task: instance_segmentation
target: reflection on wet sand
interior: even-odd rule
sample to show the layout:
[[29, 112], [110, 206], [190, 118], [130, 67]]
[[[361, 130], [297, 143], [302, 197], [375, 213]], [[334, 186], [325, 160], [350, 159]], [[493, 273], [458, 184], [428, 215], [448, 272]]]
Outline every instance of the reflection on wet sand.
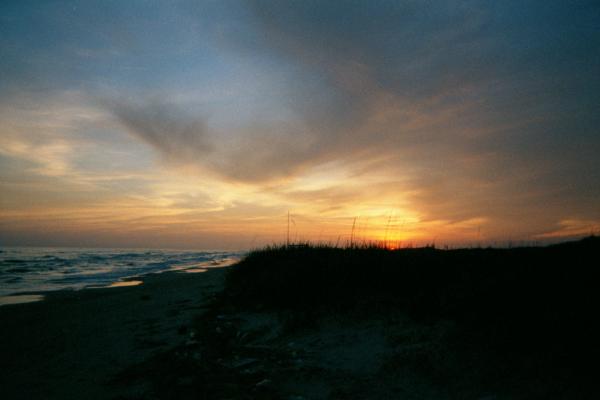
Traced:
[[143, 283], [141, 280], [130, 280], [126, 281], [122, 281], [114, 282], [107, 286], [105, 286], [111, 288], [116, 287], [124, 287], [135, 286], [139, 285]]
[[0, 296], [0, 306], [12, 304], [29, 303], [43, 300], [44, 296], [42, 295], [10, 295], [6, 296]]
[[205, 272], [208, 270], [205, 268], [191, 268], [183, 270], [183, 272], [190, 273], [200, 273]]
[[239, 258], [235, 257], [225, 259], [221, 260], [212, 260], [208, 262], [197, 263], [179, 267], [172, 270], [179, 272], [192, 273], [200, 273], [205, 272], [209, 269], [213, 269], [218, 268], [227, 267], [232, 265], [239, 261]]

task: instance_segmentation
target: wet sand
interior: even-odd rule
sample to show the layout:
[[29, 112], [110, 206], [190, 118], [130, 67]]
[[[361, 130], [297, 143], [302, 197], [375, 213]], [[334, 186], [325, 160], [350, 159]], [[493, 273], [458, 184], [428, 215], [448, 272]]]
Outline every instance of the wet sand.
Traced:
[[79, 291], [62, 291], [45, 293], [45, 301], [0, 306], [0, 386], [2, 399], [83, 399], [144, 398], [148, 390], [143, 386], [125, 386], [112, 384], [113, 377], [124, 369], [189, 340], [188, 327], [193, 318], [201, 314], [214, 295], [222, 290], [225, 268], [215, 268], [199, 273], [171, 272], [143, 277], [141, 285], [87, 289]]

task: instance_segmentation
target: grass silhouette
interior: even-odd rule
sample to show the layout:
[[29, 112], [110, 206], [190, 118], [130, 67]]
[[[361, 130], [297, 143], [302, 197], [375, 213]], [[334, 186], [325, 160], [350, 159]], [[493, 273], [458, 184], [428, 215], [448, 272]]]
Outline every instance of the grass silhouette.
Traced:
[[[237, 307], [273, 310], [287, 314], [294, 329], [301, 329], [331, 313], [350, 314], [355, 318], [371, 318], [375, 315], [402, 313], [421, 323], [434, 325], [440, 321], [450, 321], [457, 327], [437, 351], [456, 354], [460, 364], [470, 366], [480, 381], [488, 385], [526, 387], [528, 395], [587, 398], [594, 385], [595, 369], [588, 366], [597, 362], [600, 351], [598, 344], [600, 333], [596, 319], [600, 296], [598, 288], [598, 270], [600, 266], [600, 238], [592, 236], [578, 241], [549, 246], [500, 249], [491, 248], [440, 250], [433, 247], [391, 250], [374, 245], [352, 246], [342, 248], [320, 245], [273, 246], [252, 252], [229, 271], [226, 287], [230, 302]], [[439, 355], [432, 354], [424, 369], [435, 371], [440, 379], [453, 379], [452, 366], [440, 367], [433, 362]]]
[[[390, 250], [376, 244], [353, 245], [343, 248], [305, 243], [269, 247], [253, 252], [227, 270], [225, 290], [191, 327], [195, 341], [157, 356], [121, 375], [125, 383], [150, 378], [156, 399], [197, 399], [195, 398], [278, 399], [292, 398], [289, 391], [313, 399], [303, 391], [314, 381], [320, 398], [335, 399], [443, 398], [448, 399], [600, 399], [595, 366], [600, 352], [596, 319], [600, 295], [597, 289], [600, 248], [600, 238], [590, 237], [579, 241], [544, 247], [441, 250], [430, 247]], [[359, 353], [355, 361], [358, 366], [375, 358], [382, 363], [355, 372], [338, 368]], [[369, 351], [377, 335], [385, 338], [384, 352], [354, 353], [352, 347]]]

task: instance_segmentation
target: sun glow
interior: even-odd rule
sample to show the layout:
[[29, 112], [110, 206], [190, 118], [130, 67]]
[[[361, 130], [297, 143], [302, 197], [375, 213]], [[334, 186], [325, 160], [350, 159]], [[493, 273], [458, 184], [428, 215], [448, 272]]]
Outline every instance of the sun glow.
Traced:
[[[514, 238], [548, 241], [597, 232], [600, 218], [598, 207], [598, 147], [596, 97], [599, 92], [596, 70], [597, 36], [585, 7], [556, 15], [556, 24], [539, 24], [540, 35], [529, 34], [539, 18], [513, 20], [514, 7], [477, 5], [479, 12], [464, 12], [470, 7], [436, 13], [412, 3], [409, 19], [400, 6], [377, 14], [379, 6], [354, 4], [331, 13], [331, 2], [299, 2], [271, 9], [277, 2], [201, 2], [192, 14], [186, 5], [161, 2], [145, 8], [139, 20], [124, 17], [130, 11], [109, 5], [64, 12], [70, 8], [14, 2], [3, 23], [4, 64], [0, 94], [0, 243], [14, 245], [132, 246], [242, 249], [287, 240], [287, 213], [291, 213], [290, 240], [338, 244], [377, 243], [399, 247], [432, 243], [492, 243]], [[536, 79], [524, 79], [533, 69], [525, 54], [537, 48]], [[505, 57], [506, 37], [514, 39], [516, 57]], [[108, 26], [96, 14], [112, 20]], [[574, 140], [566, 140], [567, 126]]]

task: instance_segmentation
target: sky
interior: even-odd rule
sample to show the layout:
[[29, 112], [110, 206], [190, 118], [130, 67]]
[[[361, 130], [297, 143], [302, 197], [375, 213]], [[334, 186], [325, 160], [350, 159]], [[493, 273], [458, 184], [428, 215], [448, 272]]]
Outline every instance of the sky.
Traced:
[[0, 4], [0, 245], [225, 249], [244, 249], [286, 241], [289, 222], [290, 240], [335, 243], [378, 241], [397, 246], [426, 244], [469, 245], [556, 241], [600, 232], [600, 4], [596, 1], [227, 1], [6, 1]]

